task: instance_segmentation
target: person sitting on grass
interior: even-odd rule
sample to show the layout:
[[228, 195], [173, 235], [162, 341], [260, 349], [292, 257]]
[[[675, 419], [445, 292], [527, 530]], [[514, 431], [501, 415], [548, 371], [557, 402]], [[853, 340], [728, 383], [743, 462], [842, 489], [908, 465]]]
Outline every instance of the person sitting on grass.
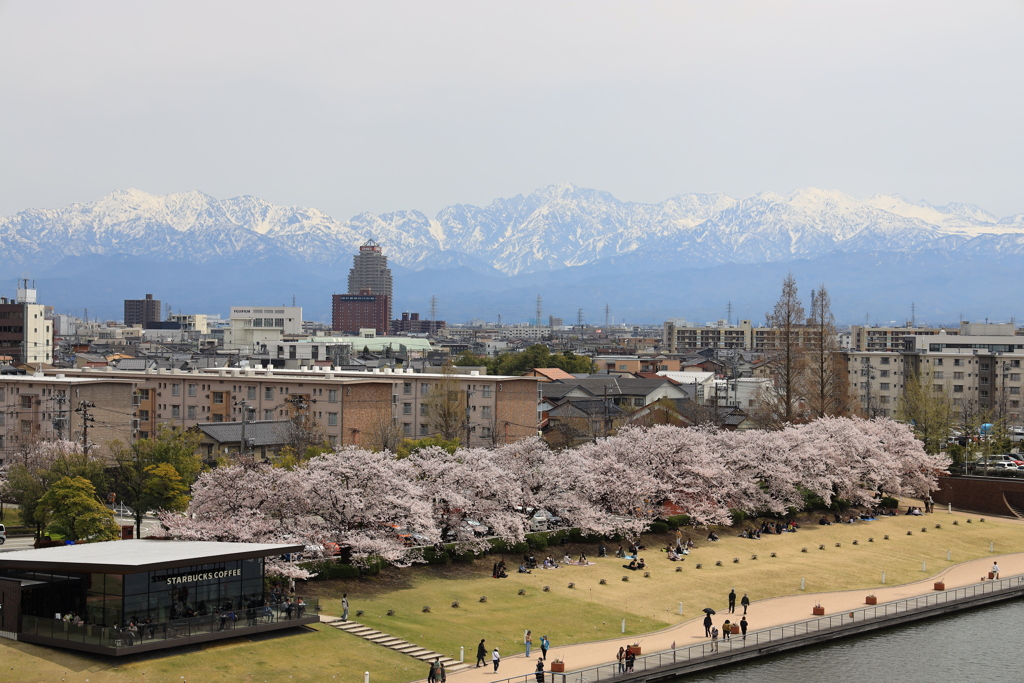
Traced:
[[708, 535], [706, 540], [711, 541], [718, 541], [719, 539], [718, 535], [711, 531]]
[[588, 559], [584, 552], [581, 552], [578, 563], [579, 565], [584, 566], [588, 564]]
[[518, 569], [518, 573], [524, 574], [522, 573], [528, 574], [533, 573], [528, 569], [526, 568], [525, 564], [520, 564], [519, 568]]
[[639, 558], [639, 562], [637, 564], [637, 569], [641, 570], [646, 568], [645, 560], [643, 558]]
[[632, 559], [629, 564], [625, 565], [623, 565], [623, 567], [628, 569], [634, 571], [637, 569], [637, 559]]
[[667, 553], [667, 556], [670, 561], [676, 561], [679, 559], [679, 555], [677, 555], [675, 551], [671, 549], [669, 549]]

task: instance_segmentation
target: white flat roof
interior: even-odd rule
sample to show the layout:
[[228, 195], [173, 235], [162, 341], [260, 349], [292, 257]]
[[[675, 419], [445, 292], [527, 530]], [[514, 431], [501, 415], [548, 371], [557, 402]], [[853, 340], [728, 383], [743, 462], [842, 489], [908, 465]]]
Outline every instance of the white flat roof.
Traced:
[[77, 572], [132, 573], [192, 565], [276, 555], [303, 550], [303, 545], [138, 539], [77, 544], [0, 553], [0, 568], [48, 569]]

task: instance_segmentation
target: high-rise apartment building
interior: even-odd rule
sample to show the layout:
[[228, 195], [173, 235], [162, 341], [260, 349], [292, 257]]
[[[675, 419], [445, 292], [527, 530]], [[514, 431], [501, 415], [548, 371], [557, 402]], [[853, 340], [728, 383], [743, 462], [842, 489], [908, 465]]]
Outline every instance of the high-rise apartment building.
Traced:
[[392, 320], [393, 283], [391, 271], [387, 266], [387, 258], [383, 253], [379, 244], [372, 240], [368, 240], [365, 244], [361, 245], [358, 254], [353, 257], [353, 267], [350, 271], [348, 281], [348, 295], [359, 295], [366, 289], [371, 294], [383, 295], [387, 297], [387, 312], [386, 321]]
[[19, 282], [16, 300], [9, 300], [5, 297], [0, 297], [0, 365], [11, 363], [17, 364], [24, 363], [36, 365], [52, 363], [53, 339], [52, 321], [46, 318], [44, 305], [37, 303], [34, 283], [30, 288], [28, 280], [23, 280]]
[[124, 300], [124, 322], [126, 326], [140, 325], [144, 328], [150, 323], [161, 322], [161, 301], [153, 299], [153, 294], [146, 294], [144, 300]]

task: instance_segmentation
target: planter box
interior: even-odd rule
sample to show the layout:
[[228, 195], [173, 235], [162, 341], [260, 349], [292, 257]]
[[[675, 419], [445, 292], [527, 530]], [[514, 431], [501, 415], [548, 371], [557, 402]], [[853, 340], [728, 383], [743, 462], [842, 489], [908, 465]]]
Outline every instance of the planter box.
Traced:
[[552, 662], [550, 665], [550, 671], [553, 672], [560, 672], [560, 673], [565, 671], [565, 666], [564, 662]]
[[822, 616], [826, 613], [823, 607], [814, 607], [812, 610], [812, 614], [816, 616]]
[[730, 628], [731, 634], [739, 634], [740, 632], [740, 628], [739, 624], [731, 624]]
[[946, 589], [944, 582], [940, 581], [934, 583], [934, 590], [941, 591], [947, 590]]
[[635, 655], [641, 655], [642, 653], [642, 648], [639, 646], [629, 646], [628, 649], [631, 652]]
[[877, 605], [878, 600], [876, 596], [867, 596], [865, 600], [865, 604], [870, 605]]

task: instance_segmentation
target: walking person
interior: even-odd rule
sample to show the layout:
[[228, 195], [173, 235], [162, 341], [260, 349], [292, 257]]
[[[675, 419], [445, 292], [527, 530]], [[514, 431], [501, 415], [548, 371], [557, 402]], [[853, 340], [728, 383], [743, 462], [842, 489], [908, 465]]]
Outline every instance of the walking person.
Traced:
[[550, 642], [545, 634], [544, 636], [541, 637], [541, 645], [542, 659], [546, 661], [547, 652], [550, 647]]
[[735, 612], [736, 600], [736, 595], [734, 587], [730, 592], [728, 596], [728, 610], [731, 614]]
[[634, 673], [634, 668], [636, 655], [631, 648], [627, 648], [625, 655], [626, 667], [626, 673]]
[[748, 623], [744, 615], [741, 619], [740, 623], [739, 623], [743, 641], [745, 641], [748, 627]]
[[525, 657], [529, 658], [531, 653], [532, 643], [532, 632], [528, 629], [524, 637], [525, 651]]
[[729, 640], [731, 636], [731, 623], [728, 619], [723, 623], [722, 632], [723, 640]]
[[618, 665], [618, 673], [625, 673], [625, 648], [620, 646], [620, 648], [616, 656], [616, 658]]
[[544, 683], [545, 676], [544, 659], [538, 658], [535, 670], [535, 675], [537, 683]]
[[707, 613], [703, 622], [705, 629], [705, 633], [706, 637], [710, 637], [713, 624], [713, 621], [710, 613]]
[[446, 683], [446, 671], [444, 663], [438, 660], [438, 666], [437, 679], [438, 683]]
[[746, 615], [749, 606], [751, 602], [747, 594], [748, 593], [744, 593], [740, 603], [743, 608], [743, 615]]
[[439, 657], [432, 662], [430, 662], [430, 666], [428, 675], [427, 679], [428, 683], [436, 683], [437, 679], [439, 661]]
[[500, 663], [500, 656], [499, 651], [497, 647], [494, 647], [492, 654], [492, 659], [493, 669], [495, 673], [498, 671]]
[[477, 660], [476, 667], [478, 668], [482, 665], [486, 666], [487, 649], [485, 645], [485, 639], [481, 639], [477, 649]]
[[343, 622], [348, 620], [349, 608], [349, 603], [347, 597], [347, 593], [343, 593], [342, 605], [343, 611], [342, 620]]
[[711, 632], [711, 652], [718, 652], [719, 650], [718, 640], [719, 632], [717, 627], [712, 627]]

